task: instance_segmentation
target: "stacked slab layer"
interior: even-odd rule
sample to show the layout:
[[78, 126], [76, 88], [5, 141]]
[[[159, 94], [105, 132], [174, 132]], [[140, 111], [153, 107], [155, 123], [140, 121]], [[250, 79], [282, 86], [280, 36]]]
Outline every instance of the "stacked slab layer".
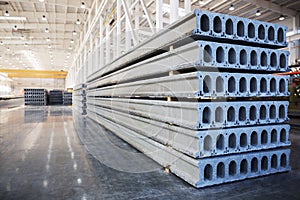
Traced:
[[24, 97], [25, 105], [47, 105], [47, 96], [48, 94], [46, 90], [44, 89], [35, 89], [27, 88], [29, 89], [24, 89]]
[[[271, 174], [290, 170], [289, 159], [290, 152], [287, 148], [290, 144], [287, 112], [288, 106], [288, 77], [274, 75], [273, 73], [287, 71], [289, 52], [276, 49], [286, 46], [285, 34], [287, 29], [283, 26], [226, 15], [219, 14], [202, 11], [196, 11], [167, 29], [156, 34], [151, 38], [89, 76], [87, 86], [87, 113], [89, 117], [112, 131], [117, 135], [163, 166], [168, 168], [175, 174], [196, 187], [201, 187]], [[82, 95], [82, 90], [78, 88], [77, 96]], [[77, 97], [77, 106], [82, 99]]]
[[73, 108], [77, 111], [81, 113], [82, 115], [86, 115], [87, 114], [86, 109], [87, 108], [86, 101], [86, 84], [77, 84], [73, 89], [73, 98], [72, 96], [73, 102]]
[[72, 105], [72, 92], [64, 91], [63, 94], [63, 104], [66, 105]]

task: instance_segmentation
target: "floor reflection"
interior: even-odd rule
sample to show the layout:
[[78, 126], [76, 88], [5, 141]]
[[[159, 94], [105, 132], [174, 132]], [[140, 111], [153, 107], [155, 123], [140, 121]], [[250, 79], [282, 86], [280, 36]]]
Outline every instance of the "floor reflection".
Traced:
[[36, 123], [43, 122], [47, 121], [48, 113], [48, 109], [44, 109], [46, 108], [41, 106], [35, 107], [27, 107], [26, 105], [24, 113], [24, 122], [27, 123]]

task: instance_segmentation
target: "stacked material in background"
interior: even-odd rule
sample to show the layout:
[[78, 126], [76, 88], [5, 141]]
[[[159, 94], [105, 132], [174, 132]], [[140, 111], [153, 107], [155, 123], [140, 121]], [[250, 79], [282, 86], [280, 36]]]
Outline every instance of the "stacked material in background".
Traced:
[[86, 107], [87, 109], [86, 98], [86, 84], [79, 84], [73, 88], [73, 108], [77, 111], [81, 113], [82, 115], [86, 115], [87, 114]]
[[61, 90], [50, 90], [49, 93], [49, 105], [63, 105], [63, 91]]
[[63, 105], [72, 105], [72, 92], [64, 91], [63, 94]]
[[47, 96], [48, 94], [46, 90], [44, 89], [33, 89], [27, 88], [29, 89], [24, 89], [24, 97], [25, 105], [47, 105]]
[[87, 116], [99, 123], [166, 168], [195, 187], [202, 187], [271, 174], [290, 170], [289, 160], [290, 152], [286, 147], [290, 145], [288, 117], [288, 76], [273, 75], [274, 73], [287, 71], [289, 52], [276, 49], [286, 47], [286, 27], [274, 24], [232, 16], [196, 10], [193, 14], [188, 15], [165, 30], [160, 32], [111, 63], [92, 73], [87, 80], [87, 106], [84, 102], [83, 87], [78, 87], [74, 94], [75, 108], [87, 108]]

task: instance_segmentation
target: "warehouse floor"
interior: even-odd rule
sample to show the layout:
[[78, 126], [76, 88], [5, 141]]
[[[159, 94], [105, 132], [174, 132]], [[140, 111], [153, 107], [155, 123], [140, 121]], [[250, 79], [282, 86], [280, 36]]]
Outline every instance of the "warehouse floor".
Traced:
[[[234, 199], [300, 199], [300, 128], [296, 126], [291, 130], [290, 137], [292, 144], [291, 164], [292, 172], [268, 176], [201, 189], [196, 189], [175, 176], [164, 172], [162, 168], [108, 131], [88, 119], [73, 115], [71, 107], [58, 106], [46, 107], [22, 107], [22, 100], [15, 100], [10, 103], [0, 102], [0, 199], [134, 199]], [[291, 119], [291, 124], [300, 124], [300, 119]], [[77, 120], [74, 127], [73, 117]], [[75, 132], [76, 128], [79, 134]]]

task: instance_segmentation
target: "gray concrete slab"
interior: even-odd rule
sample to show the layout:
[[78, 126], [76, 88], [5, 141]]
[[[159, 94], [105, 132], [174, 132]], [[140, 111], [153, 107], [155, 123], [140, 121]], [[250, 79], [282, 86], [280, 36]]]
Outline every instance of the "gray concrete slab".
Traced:
[[[0, 199], [193, 199], [197, 198], [214, 199], [299, 199], [300, 193], [298, 189], [300, 182], [300, 161], [299, 157], [300, 147], [300, 130], [292, 128], [290, 135], [291, 145], [291, 161], [292, 171], [288, 173], [277, 174], [258, 178], [201, 189], [195, 189], [174, 175], [165, 173], [162, 168], [142, 154], [138, 152], [129, 145], [90, 120], [81, 118], [80, 122], [76, 123], [78, 131], [86, 131], [86, 137], [90, 137], [89, 143], [83, 145], [78, 138], [74, 125], [71, 107], [56, 106], [48, 107], [36, 107], [36, 114], [25, 112], [26, 107], [5, 108], [0, 106]], [[104, 160], [97, 160], [93, 155], [86, 151], [85, 145], [98, 146], [98, 155], [103, 155]], [[119, 169], [114, 168], [104, 161], [110, 161], [119, 162]], [[136, 161], [128, 157], [128, 152], [137, 154]], [[108, 149], [108, 145], [113, 145], [115, 150]], [[40, 114], [43, 120], [36, 120]], [[125, 170], [121, 166], [128, 166]]]

